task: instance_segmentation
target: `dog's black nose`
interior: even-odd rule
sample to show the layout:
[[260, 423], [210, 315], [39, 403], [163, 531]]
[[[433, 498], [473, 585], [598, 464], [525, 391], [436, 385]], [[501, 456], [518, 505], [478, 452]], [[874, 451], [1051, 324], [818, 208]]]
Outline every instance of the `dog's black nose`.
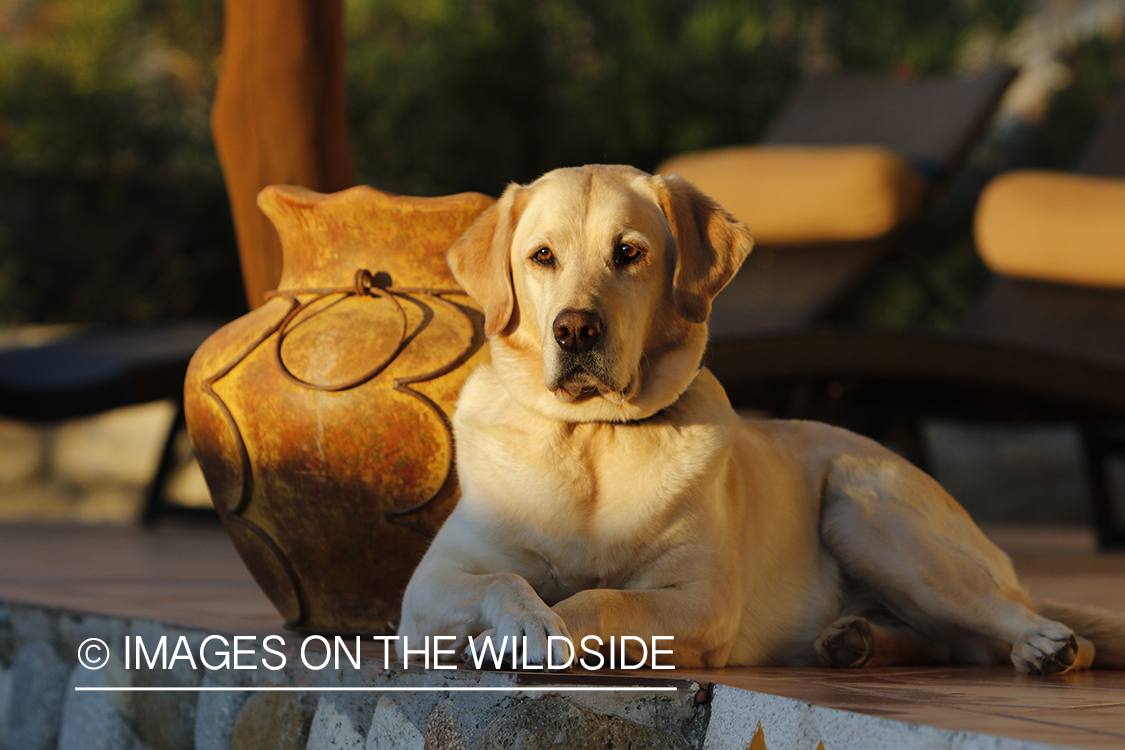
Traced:
[[553, 332], [559, 346], [564, 350], [570, 352], [584, 352], [592, 348], [597, 341], [602, 330], [602, 324], [597, 314], [591, 311], [584, 311], [568, 309], [559, 313], [553, 324]]

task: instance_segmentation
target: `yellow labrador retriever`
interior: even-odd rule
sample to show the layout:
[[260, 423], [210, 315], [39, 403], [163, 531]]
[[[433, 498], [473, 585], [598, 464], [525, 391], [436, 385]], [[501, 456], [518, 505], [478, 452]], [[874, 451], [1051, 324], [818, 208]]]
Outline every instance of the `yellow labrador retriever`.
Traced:
[[456, 636], [455, 649], [484, 634], [526, 641], [528, 663], [563, 662], [565, 644], [547, 636], [587, 637], [674, 636], [672, 662], [678, 666], [817, 664], [842, 666], [1012, 661], [1020, 672], [1051, 673], [1093, 665], [1125, 667], [1125, 624], [1107, 613], [1057, 605], [1032, 606], [1008, 559], [934, 480], [872, 440], [821, 423], [740, 420], [713, 374], [701, 367], [711, 301], [734, 275], [753, 245], [749, 230], [686, 181], [617, 165], [554, 170], [527, 186], [512, 185], [447, 252], [455, 277], [484, 310], [493, 364], [478, 368], [466, 383], [453, 419], [462, 497], [415, 572], [404, 597], [400, 634], [418, 645], [425, 636]]

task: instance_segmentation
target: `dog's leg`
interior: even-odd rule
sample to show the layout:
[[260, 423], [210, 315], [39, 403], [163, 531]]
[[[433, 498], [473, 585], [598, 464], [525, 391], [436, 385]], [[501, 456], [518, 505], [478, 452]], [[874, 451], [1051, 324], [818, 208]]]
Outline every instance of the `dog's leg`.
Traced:
[[[466, 523], [446, 523], [440, 531], [410, 580], [404, 595], [399, 635], [410, 640], [399, 643], [416, 650], [427, 636], [454, 637], [452, 644], [443, 644], [443, 648], [463, 651], [469, 644], [469, 637], [491, 636], [496, 649], [511, 655], [518, 647], [520, 664], [539, 665], [546, 663], [549, 648], [552, 663], [559, 664], [566, 662], [566, 648], [562, 642], [550, 640], [551, 636], [568, 637], [564, 620], [551, 610], [523, 575], [511, 571], [522, 570], [520, 559], [504, 554], [497, 545], [482, 543], [477, 535], [465, 529]], [[506, 570], [510, 572], [482, 573], [483, 570]]]
[[[939, 638], [951, 630], [962, 629], [1011, 644], [1011, 660], [1019, 672], [1050, 674], [1083, 665], [1088, 659], [1079, 657], [1079, 644], [1070, 628], [1035, 614], [1007, 556], [990, 542], [957, 503], [931, 478], [895, 455], [872, 450], [867, 456], [842, 456], [831, 461], [825, 480], [822, 498], [821, 529], [824, 544], [847, 574], [871, 589], [894, 615], [930, 637]], [[965, 652], [952, 643], [953, 654]]]
[[[717, 595], [714, 591], [704, 592], [689, 585], [684, 587], [646, 590], [592, 589], [580, 591], [551, 608], [563, 618], [577, 646], [586, 636], [596, 635], [604, 641], [611, 637], [636, 636], [651, 645], [653, 636], [673, 636], [674, 640], [660, 642], [661, 648], [670, 648], [673, 654], [660, 656], [661, 663], [680, 667], [725, 666], [737, 628], [738, 605], [729, 594]], [[626, 641], [627, 655], [632, 663], [640, 659], [635, 643]]]
[[824, 666], [848, 668], [886, 666], [906, 664], [948, 664], [952, 655], [948, 644], [928, 638], [904, 623], [888, 624], [879, 624], [857, 616], [849, 616], [838, 619], [824, 630], [814, 645], [819, 660]]
[[[1078, 661], [1089, 660], [1094, 667], [1112, 669], [1125, 669], [1125, 615], [1093, 607], [1067, 604], [1044, 601], [1035, 606], [1038, 613], [1053, 620], [1065, 623], [1078, 634], [1079, 652]], [[1096, 647], [1096, 661], [1093, 654], [1094, 649], [1085, 648], [1086, 639]]]
[[442, 647], [461, 652], [468, 648], [470, 635], [480, 641], [486, 635], [490, 637], [497, 652], [504, 652], [510, 661], [518, 650], [518, 664], [545, 665], [549, 648], [552, 663], [561, 664], [566, 662], [566, 647], [548, 637], [569, 636], [564, 621], [548, 607], [524, 578], [514, 573], [470, 574], [455, 570], [420, 566], [406, 591], [399, 635], [408, 638], [411, 649], [418, 649], [426, 636], [451, 636], [456, 640]]
[[1047, 625], [1026, 632], [1012, 648], [1011, 658], [1018, 671], [1030, 674], [1051, 674], [1080, 669], [1088, 669], [1093, 663], [1095, 651], [1093, 644], [1088, 640], [1076, 635], [1068, 626], [1047, 620]]

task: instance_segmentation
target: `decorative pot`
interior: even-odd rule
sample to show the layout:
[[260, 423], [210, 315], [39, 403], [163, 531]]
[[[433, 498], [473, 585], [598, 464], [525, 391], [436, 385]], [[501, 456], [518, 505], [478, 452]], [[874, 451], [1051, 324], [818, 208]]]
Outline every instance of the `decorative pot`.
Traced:
[[323, 633], [379, 633], [396, 620], [403, 590], [428, 543], [458, 499], [449, 416], [464, 380], [476, 364], [487, 360], [482, 313], [457, 285], [443, 258], [445, 250], [493, 200], [474, 193], [438, 198], [395, 197], [364, 186], [326, 195], [299, 188], [274, 186], [261, 191], [258, 203], [280, 233], [284, 263], [279, 289], [268, 294], [265, 304], [213, 334], [193, 356], [184, 386], [187, 427], [214, 504], [243, 561], [293, 631]]

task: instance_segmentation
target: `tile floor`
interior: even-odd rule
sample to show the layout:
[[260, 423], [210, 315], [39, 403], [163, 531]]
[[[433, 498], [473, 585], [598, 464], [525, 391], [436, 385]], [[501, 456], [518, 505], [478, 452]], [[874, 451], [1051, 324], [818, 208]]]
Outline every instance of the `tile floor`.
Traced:
[[[0, 601], [27, 602], [72, 610], [146, 618], [218, 632], [257, 634], [278, 631], [281, 619], [255, 585], [219, 527], [165, 527], [150, 531], [119, 527], [0, 525]], [[836, 709], [941, 728], [965, 730], [1066, 747], [1096, 749], [1125, 748], [1125, 672], [1088, 672], [1045, 678], [1019, 676], [1005, 668], [902, 668], [856, 671], [809, 669], [741, 669], [677, 671], [675, 677], [729, 685]], [[1089, 532], [1064, 528], [991, 528], [987, 532], [1010, 553], [1034, 596], [1099, 606], [1125, 614], [1125, 553], [1098, 554]], [[668, 678], [667, 671], [653, 676]]]

